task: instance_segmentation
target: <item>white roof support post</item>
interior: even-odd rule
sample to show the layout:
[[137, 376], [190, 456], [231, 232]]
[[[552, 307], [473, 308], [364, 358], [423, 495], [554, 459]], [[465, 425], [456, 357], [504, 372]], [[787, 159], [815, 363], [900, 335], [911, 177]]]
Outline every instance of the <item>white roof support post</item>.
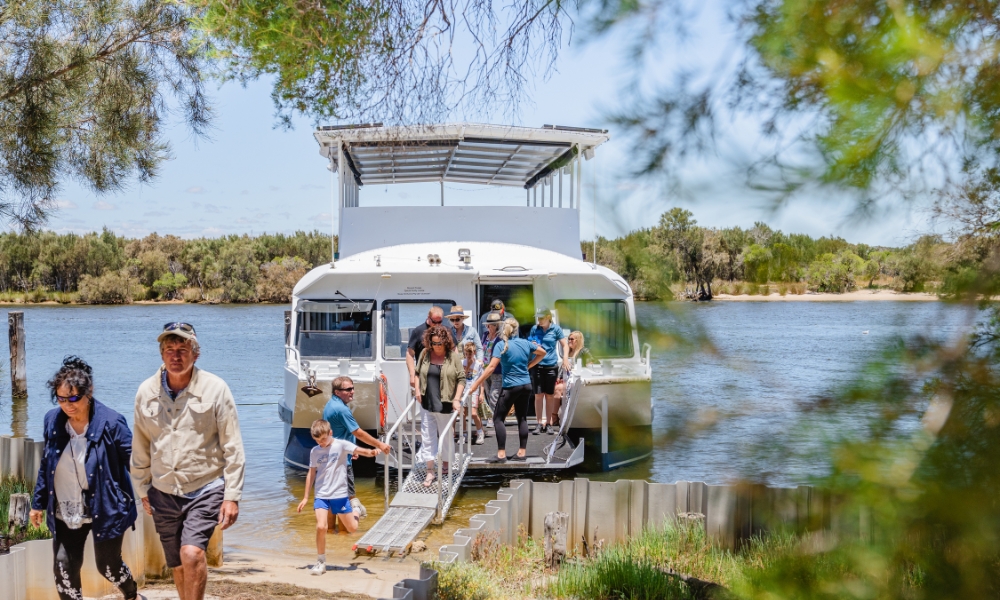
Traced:
[[549, 188], [549, 206], [550, 208], [554, 207], [554, 188], [555, 188], [553, 179], [551, 175], [547, 179], [547, 184]]
[[563, 172], [564, 168], [560, 168], [558, 171], [558, 184], [559, 190], [558, 194], [559, 200], [559, 208], [563, 208]]
[[577, 160], [572, 160], [569, 166], [569, 200], [570, 208], [575, 208], [575, 191], [574, 182], [576, 174], [576, 164]]
[[440, 182], [440, 204], [442, 207], [445, 206], [444, 193], [444, 181], [443, 178]]
[[[332, 233], [339, 239], [340, 229], [342, 223], [343, 215], [345, 177], [345, 173], [347, 169], [342, 143], [338, 143], [336, 157], [338, 190], [337, 199], [337, 205], [334, 209], [331, 214], [336, 213], [337, 217], [337, 223]], [[337, 253], [334, 249], [331, 258], [331, 265], [335, 262]]]

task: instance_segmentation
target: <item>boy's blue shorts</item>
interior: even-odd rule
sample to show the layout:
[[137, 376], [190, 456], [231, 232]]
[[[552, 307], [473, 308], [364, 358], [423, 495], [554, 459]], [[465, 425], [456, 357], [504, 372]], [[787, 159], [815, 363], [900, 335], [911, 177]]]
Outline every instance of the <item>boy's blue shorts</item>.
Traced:
[[314, 509], [324, 509], [329, 511], [333, 514], [343, 514], [352, 513], [353, 509], [350, 502], [350, 498], [344, 497], [345, 498], [329, 499], [315, 498], [314, 503]]

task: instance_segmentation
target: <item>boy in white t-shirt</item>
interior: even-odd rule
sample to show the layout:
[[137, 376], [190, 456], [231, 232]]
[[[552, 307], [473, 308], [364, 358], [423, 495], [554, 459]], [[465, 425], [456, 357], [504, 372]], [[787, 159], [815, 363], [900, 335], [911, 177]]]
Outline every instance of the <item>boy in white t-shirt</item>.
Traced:
[[357, 530], [360, 515], [352, 507], [348, 493], [347, 455], [351, 453], [355, 459], [359, 456], [375, 457], [379, 450], [361, 448], [350, 442], [333, 438], [330, 424], [325, 420], [320, 419], [311, 424], [311, 435], [318, 445], [310, 451], [310, 467], [306, 481], [304, 497], [298, 506], [297, 512], [301, 512], [308, 502], [309, 491], [315, 481], [315, 494], [314, 509], [316, 520], [316, 538], [318, 557], [317, 562], [311, 569], [312, 575], [320, 575], [326, 572], [325, 541], [330, 514], [336, 515], [345, 531], [350, 534]]

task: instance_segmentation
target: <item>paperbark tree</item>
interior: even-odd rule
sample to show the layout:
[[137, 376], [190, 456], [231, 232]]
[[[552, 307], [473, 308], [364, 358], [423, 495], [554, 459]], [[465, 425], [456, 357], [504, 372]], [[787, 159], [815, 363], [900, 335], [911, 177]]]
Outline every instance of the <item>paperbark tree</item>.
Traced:
[[193, 45], [186, 7], [167, 0], [0, 0], [0, 133], [0, 220], [30, 229], [44, 222], [62, 182], [74, 179], [98, 194], [120, 190], [133, 181], [151, 181], [170, 152], [162, 131], [173, 107], [196, 135], [205, 132], [210, 115], [202, 77], [203, 64]]

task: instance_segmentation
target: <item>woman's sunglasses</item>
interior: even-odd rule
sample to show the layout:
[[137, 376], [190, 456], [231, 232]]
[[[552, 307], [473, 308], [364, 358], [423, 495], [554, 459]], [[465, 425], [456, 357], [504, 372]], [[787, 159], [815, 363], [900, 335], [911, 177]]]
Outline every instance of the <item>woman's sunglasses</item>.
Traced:
[[69, 396], [62, 396], [56, 395], [56, 398], [59, 403], [67, 402], [74, 403], [78, 402], [83, 396], [79, 395]]
[[442, 346], [443, 344], [444, 343], [439, 341], [437, 342], [431, 342], [431, 346]]
[[192, 333], [195, 333], [195, 329], [191, 324], [183, 322], [172, 322], [164, 325], [163, 330], [164, 332], [169, 331], [179, 330]]

